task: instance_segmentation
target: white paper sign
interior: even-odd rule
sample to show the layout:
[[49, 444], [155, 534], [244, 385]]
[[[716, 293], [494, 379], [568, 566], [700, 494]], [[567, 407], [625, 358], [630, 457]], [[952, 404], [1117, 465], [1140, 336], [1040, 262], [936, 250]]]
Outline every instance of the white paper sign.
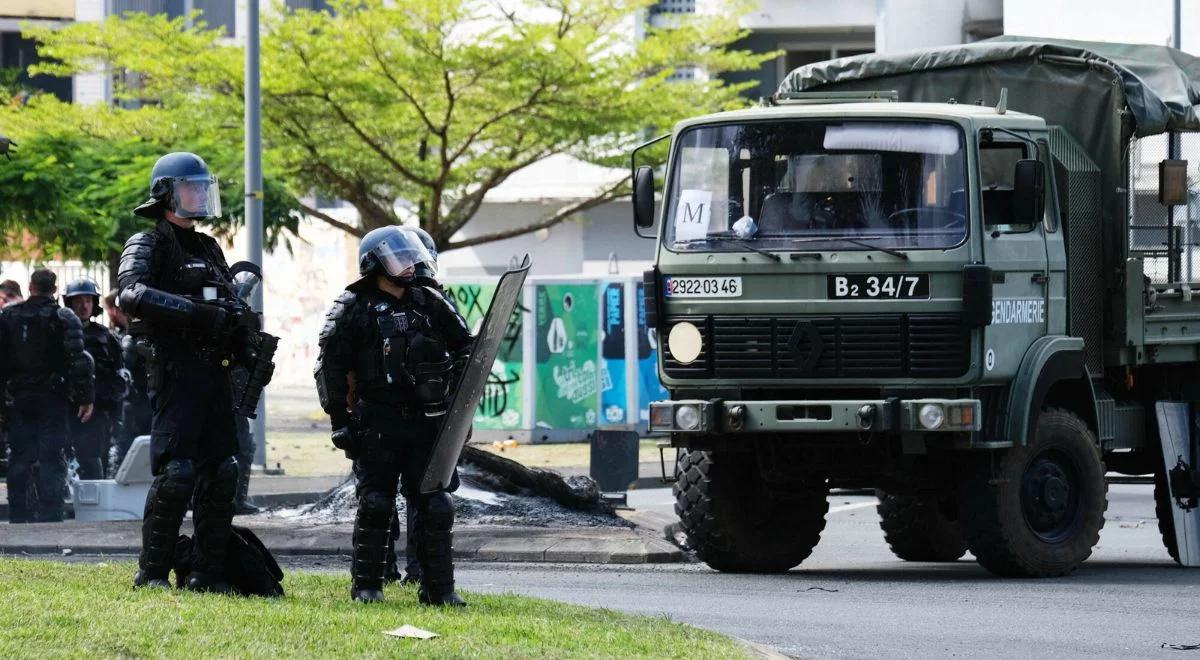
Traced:
[[674, 218], [675, 230], [675, 241], [680, 242], [705, 238], [708, 232], [711, 215], [712, 200], [713, 192], [705, 190], [686, 189], [681, 191]]
[[395, 637], [422, 639], [430, 639], [438, 637], [438, 634], [418, 628], [409, 624], [405, 624], [399, 628], [388, 631], [384, 631], [384, 634]]

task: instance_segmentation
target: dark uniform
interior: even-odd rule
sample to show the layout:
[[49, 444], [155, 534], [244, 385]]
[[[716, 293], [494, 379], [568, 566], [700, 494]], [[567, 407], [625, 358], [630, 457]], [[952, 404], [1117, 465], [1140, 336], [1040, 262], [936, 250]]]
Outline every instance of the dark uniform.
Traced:
[[[424, 257], [410, 258], [407, 279], [396, 272], [388, 273], [398, 286], [409, 285], [399, 299], [375, 286], [375, 275], [387, 273], [360, 248], [360, 270], [367, 276], [352, 285], [334, 302], [319, 340], [320, 353], [315, 374], [322, 406], [331, 418], [335, 443], [354, 460], [358, 501], [353, 543], [352, 596], [359, 601], [382, 600], [381, 588], [387, 566], [389, 533], [399, 491], [414, 503], [416, 552], [421, 568], [421, 602], [432, 604], [464, 604], [454, 591], [452, 551], [453, 500], [447, 491], [421, 495], [419, 488], [449, 397], [449, 384], [455, 380], [454, 365], [462, 366], [473, 341], [464, 321], [436, 290], [412, 285], [411, 262], [429, 258], [416, 240], [414, 251]], [[362, 240], [365, 249], [378, 231], [394, 236], [400, 229], [391, 227], [374, 231]]]
[[163, 209], [183, 214], [177, 194], [181, 186], [207, 181], [208, 206], [181, 217], [211, 217], [219, 215], [219, 201], [213, 209], [216, 182], [201, 159], [193, 154], [173, 153], [157, 161], [152, 176], [152, 198], [135, 212], [159, 219], [154, 229], [132, 236], [125, 245], [118, 274], [121, 307], [132, 319], [131, 332], [152, 356], [147, 360], [149, 397], [152, 409], [151, 460], [154, 479], [147, 497], [143, 526], [142, 548], [135, 585], [169, 586], [168, 578], [180, 526], [190, 502], [194, 509], [195, 536], [188, 589], [229, 592], [223, 565], [230, 536], [237, 476], [237, 448], [230, 377], [233, 350], [230, 312], [220, 304], [233, 302], [232, 276], [219, 245], [210, 236], [166, 221]]
[[[101, 479], [105, 477], [111, 440], [127, 390], [122, 351], [119, 341], [110, 329], [90, 319], [82, 327], [85, 348], [93, 358], [95, 377], [95, 400], [93, 414], [86, 422], [73, 416], [70, 420], [70, 440], [78, 466], [79, 479]], [[79, 280], [69, 284], [63, 298], [67, 306], [75, 296], [89, 296], [94, 299], [93, 316], [100, 314], [99, 293], [95, 283], [88, 280]]]
[[152, 411], [150, 404], [147, 381], [146, 361], [133, 336], [120, 328], [117, 332], [121, 346], [123, 363], [130, 375], [131, 380], [128, 394], [123, 403], [120, 418], [120, 424], [116, 435], [117, 441], [114, 469], [119, 468], [135, 439], [143, 435], [149, 435], [151, 427]]
[[[66, 470], [65, 451], [68, 439], [68, 420], [73, 417], [73, 406], [90, 405], [93, 400], [93, 368], [91, 356], [84, 350], [82, 327], [74, 313], [61, 307], [48, 295], [31, 295], [28, 300], [6, 306], [0, 313], [0, 393], [6, 389], [11, 399], [11, 407], [6, 415], [11, 456], [7, 477], [10, 522], [62, 521]], [[34, 477], [35, 463], [37, 467], [36, 484]]]

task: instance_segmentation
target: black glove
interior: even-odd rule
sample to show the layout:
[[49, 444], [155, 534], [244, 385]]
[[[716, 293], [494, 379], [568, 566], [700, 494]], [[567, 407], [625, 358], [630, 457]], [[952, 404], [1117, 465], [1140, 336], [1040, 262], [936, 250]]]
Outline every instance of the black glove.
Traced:
[[353, 425], [347, 425], [338, 428], [332, 432], [331, 437], [333, 445], [337, 448], [343, 450], [347, 458], [353, 460], [360, 454], [362, 433]]

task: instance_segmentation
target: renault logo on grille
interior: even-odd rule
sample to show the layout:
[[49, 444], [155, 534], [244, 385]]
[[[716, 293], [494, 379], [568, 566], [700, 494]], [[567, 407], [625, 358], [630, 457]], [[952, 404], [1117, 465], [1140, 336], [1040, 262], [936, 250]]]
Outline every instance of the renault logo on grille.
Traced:
[[824, 349], [824, 343], [815, 325], [808, 321], [799, 321], [788, 339], [787, 345], [795, 366], [803, 372], [808, 372], [812, 371]]

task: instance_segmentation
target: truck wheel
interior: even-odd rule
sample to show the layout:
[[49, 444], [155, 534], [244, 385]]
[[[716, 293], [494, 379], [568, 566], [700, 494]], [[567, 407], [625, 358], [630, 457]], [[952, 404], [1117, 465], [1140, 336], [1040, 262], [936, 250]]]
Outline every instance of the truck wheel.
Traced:
[[1171, 499], [1165, 472], [1155, 471], [1154, 488], [1155, 508], [1159, 531], [1164, 545], [1170, 556], [1176, 563], [1180, 562], [1173, 516], [1174, 504]]
[[880, 516], [880, 524], [889, 547], [898, 558], [907, 561], [932, 562], [954, 562], [965, 554], [967, 546], [957, 521], [949, 518], [937, 496], [923, 495], [891, 495], [878, 491], [880, 501], [876, 508]]
[[727, 572], [784, 572], [799, 564], [811, 554], [825, 525], [828, 487], [824, 480], [786, 489], [770, 487], [760, 478], [753, 454], [688, 450], [681, 455], [678, 467], [679, 480], [674, 485], [675, 509], [690, 546], [701, 560], [714, 569]]
[[1094, 435], [1078, 415], [1059, 409], [1045, 409], [1039, 416], [1029, 445], [982, 457], [961, 483], [960, 518], [968, 546], [981, 565], [996, 575], [1010, 577], [1049, 577], [1069, 574], [1088, 557], [1098, 540], [1107, 506], [1105, 470]]

